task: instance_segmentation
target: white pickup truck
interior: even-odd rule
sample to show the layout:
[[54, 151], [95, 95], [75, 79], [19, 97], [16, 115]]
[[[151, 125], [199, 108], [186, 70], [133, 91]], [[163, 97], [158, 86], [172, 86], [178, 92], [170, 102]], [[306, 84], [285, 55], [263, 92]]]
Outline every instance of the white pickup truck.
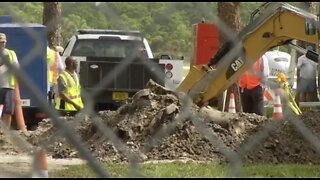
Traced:
[[83, 89], [89, 92], [95, 92], [94, 97], [97, 109], [109, 108], [130, 97], [138, 91], [144, 88], [146, 82], [152, 79], [158, 83], [170, 89], [175, 90], [183, 79], [183, 60], [175, 60], [170, 58], [170, 56], [163, 55], [160, 59], [154, 58], [150, 47], [147, 40], [137, 31], [107, 30], [101, 30], [97, 29], [91, 30], [84, 29], [78, 31], [78, 34], [72, 36], [66, 46], [62, 55], [63, 60], [68, 56], [75, 56], [79, 62], [78, 70], [80, 79], [80, 83]]

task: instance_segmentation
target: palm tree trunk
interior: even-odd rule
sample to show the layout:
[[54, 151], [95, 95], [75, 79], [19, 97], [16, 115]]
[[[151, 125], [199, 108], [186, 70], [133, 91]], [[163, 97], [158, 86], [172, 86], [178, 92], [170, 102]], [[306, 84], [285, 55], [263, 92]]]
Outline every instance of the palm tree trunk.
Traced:
[[61, 22], [60, 24], [61, 16], [61, 2], [43, 2], [43, 25], [47, 26], [48, 32], [48, 43], [49, 47], [53, 48], [52, 47], [57, 45], [61, 45], [62, 40], [61, 31]]
[[[234, 34], [225, 34], [225, 32], [228, 32], [232, 31], [236, 33], [240, 32], [240, 2], [218, 2], [218, 16], [222, 22], [224, 22], [225, 26], [219, 26], [220, 28], [220, 41], [220, 47], [224, 43], [230, 39], [232, 39]], [[227, 95], [226, 100], [225, 109], [228, 109], [230, 93], [233, 92], [235, 96], [236, 111], [239, 112], [243, 109], [242, 108], [240, 101], [240, 96], [239, 92], [238, 83], [235, 83], [229, 87], [227, 91]], [[218, 102], [218, 109], [222, 111], [223, 103], [223, 99], [220, 95]], [[230, 29], [226, 31], [223, 27], [229, 28]]]

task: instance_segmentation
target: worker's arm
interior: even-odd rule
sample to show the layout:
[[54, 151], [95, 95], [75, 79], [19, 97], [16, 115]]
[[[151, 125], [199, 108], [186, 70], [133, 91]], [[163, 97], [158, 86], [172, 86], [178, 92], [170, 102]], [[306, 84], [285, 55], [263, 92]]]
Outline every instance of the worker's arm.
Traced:
[[303, 59], [302, 58], [304, 57], [300, 56], [298, 59], [297, 65], [297, 69], [301, 69], [301, 67], [302, 67], [306, 64], [303, 63]]
[[62, 73], [65, 68], [60, 55], [57, 51], [56, 54], [57, 52], [57, 56], [55, 56], [59, 59], [57, 59], [58, 63], [58, 69], [59, 73]]
[[263, 88], [266, 88], [267, 87], [269, 72], [269, 65], [268, 60], [264, 54], [262, 57], [262, 62], [261, 62], [263, 66], [263, 70], [261, 74], [262, 78], [261, 76], [261, 84]]
[[63, 92], [59, 92], [59, 94], [60, 98], [66, 102], [67, 102], [73, 105], [78, 111], [81, 110], [81, 107], [79, 106], [74, 102]]
[[[5, 61], [10, 62], [10, 57], [8, 53], [10, 53], [9, 51], [5, 50], [4, 49], [2, 55], [1, 53], [0, 61], [0, 65], [1, 67], [4, 63], [5, 65]], [[14, 63], [16, 58], [17, 59], [15, 54], [13, 50], [11, 53], [13, 57], [14, 59]]]
[[6, 55], [7, 54], [2, 54], [0, 58], [0, 65], [1, 67], [4, 63], [4, 59], [6, 58], [9, 59], [9, 55], [8, 54]]
[[13, 64], [17, 67], [19, 67], [19, 62], [15, 52], [13, 50], [12, 52], [13, 60]]

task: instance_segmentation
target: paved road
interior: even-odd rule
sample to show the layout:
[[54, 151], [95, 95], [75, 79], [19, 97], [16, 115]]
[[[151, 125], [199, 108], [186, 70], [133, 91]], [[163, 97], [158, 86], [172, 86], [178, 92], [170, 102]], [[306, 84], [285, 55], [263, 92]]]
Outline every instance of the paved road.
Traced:
[[[31, 177], [33, 169], [32, 170], [33, 158], [27, 155], [9, 155], [0, 152], [0, 178], [9, 177]], [[47, 157], [47, 162], [48, 172], [49, 172], [66, 168], [71, 165], [76, 165], [85, 163], [86, 162], [80, 159], [53, 159], [49, 157]]]

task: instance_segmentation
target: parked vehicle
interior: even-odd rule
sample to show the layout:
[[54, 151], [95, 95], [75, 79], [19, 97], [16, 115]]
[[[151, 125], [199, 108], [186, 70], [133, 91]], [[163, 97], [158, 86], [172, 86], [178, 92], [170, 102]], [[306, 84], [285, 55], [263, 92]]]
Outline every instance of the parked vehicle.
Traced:
[[62, 57], [64, 59], [68, 56], [75, 56], [79, 61], [79, 73], [80, 83], [83, 89], [92, 95], [95, 103], [95, 108], [98, 110], [108, 108], [118, 107], [120, 103], [130, 97], [138, 91], [144, 88], [147, 82], [151, 79], [162, 85], [171, 89], [176, 89], [182, 80], [183, 74], [183, 60], [172, 60], [169, 56], [163, 56], [164, 59], [154, 58], [150, 47], [146, 38], [144, 38], [140, 32], [136, 31], [108, 30], [104, 30], [94, 29], [90, 30], [79, 30], [77, 34], [71, 37], [64, 50]]

